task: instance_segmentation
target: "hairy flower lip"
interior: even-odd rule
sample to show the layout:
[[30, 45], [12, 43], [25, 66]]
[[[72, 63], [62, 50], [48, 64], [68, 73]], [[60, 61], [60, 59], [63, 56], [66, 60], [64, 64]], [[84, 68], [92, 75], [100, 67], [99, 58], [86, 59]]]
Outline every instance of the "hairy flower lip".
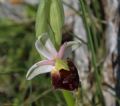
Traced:
[[56, 71], [58, 70], [53, 70], [51, 73], [52, 80], [52, 84], [55, 90], [56, 89], [63, 89], [67, 90], [72, 91], [78, 88], [80, 84], [79, 80], [79, 76], [77, 70], [75, 66], [70, 59], [68, 60], [67, 61], [68, 65], [70, 69], [71, 70], [67, 71], [63, 69]]

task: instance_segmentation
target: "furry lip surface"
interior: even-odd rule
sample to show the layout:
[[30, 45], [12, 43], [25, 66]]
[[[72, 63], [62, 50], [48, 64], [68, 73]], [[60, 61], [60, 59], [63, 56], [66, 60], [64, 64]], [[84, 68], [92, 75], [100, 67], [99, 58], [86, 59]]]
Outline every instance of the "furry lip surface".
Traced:
[[62, 89], [72, 91], [78, 88], [80, 84], [79, 77], [77, 69], [73, 63], [70, 59], [67, 59], [67, 63], [69, 67], [69, 71], [62, 69], [58, 71], [53, 70], [53, 72], [51, 72], [52, 82], [53, 87], [56, 89]]

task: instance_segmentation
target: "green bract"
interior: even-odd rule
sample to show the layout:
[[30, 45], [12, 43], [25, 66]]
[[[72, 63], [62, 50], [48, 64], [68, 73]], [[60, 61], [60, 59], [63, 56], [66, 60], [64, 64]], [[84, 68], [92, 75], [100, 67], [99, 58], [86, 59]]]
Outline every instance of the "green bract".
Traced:
[[38, 10], [37, 14], [36, 23], [36, 36], [38, 37], [43, 35], [43, 33], [48, 33], [50, 38], [55, 45], [57, 49], [60, 47], [61, 43], [62, 36], [61, 31], [62, 28], [64, 23], [64, 14], [62, 2], [61, 0], [41, 0]]
[[51, 0], [50, 13], [50, 24], [53, 31], [54, 32], [55, 40], [57, 46], [58, 48], [61, 44], [61, 41], [62, 37], [61, 30], [64, 23], [64, 13], [62, 4], [61, 0]]
[[38, 37], [42, 35], [42, 33], [46, 33], [48, 30], [49, 15], [50, 6], [51, 2], [51, 1], [52, 0], [41, 0], [37, 13], [36, 22], [36, 36]]

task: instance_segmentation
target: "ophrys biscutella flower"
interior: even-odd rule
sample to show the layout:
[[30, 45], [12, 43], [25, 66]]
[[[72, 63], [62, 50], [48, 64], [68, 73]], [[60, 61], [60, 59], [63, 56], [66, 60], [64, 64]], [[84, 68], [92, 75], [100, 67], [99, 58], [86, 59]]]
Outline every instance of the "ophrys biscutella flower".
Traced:
[[[26, 77], [29, 81], [30, 80], [36, 76], [40, 74], [46, 73], [50, 72], [51, 73], [52, 83], [55, 89], [59, 88], [61, 89], [70, 90], [74, 90], [78, 88], [79, 84], [79, 78], [77, 70], [75, 66], [71, 60], [67, 58], [71, 50], [77, 48], [73, 46], [75, 43], [79, 43], [77, 42], [66, 42], [60, 47], [59, 51], [57, 51], [51, 41], [48, 37], [47, 38], [45, 33], [45, 36], [39, 37], [35, 44], [37, 51], [47, 59], [38, 62], [33, 65], [28, 71]], [[45, 43], [41, 42], [44, 40]]]

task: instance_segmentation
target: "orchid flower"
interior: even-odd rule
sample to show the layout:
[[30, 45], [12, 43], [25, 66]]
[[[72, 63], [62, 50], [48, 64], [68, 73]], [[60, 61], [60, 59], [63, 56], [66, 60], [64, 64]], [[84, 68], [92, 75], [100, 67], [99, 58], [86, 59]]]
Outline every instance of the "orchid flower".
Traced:
[[[46, 59], [43, 60], [36, 63], [31, 67], [30, 68], [27, 73], [26, 77], [29, 81], [30, 80], [36, 76], [40, 74], [46, 73], [50, 72], [51, 73], [52, 83], [55, 89], [59, 88], [69, 90], [73, 90], [78, 88], [79, 82], [79, 78], [77, 70], [75, 66], [71, 60], [66, 58], [68, 57], [70, 52], [76, 48], [78, 46], [73, 46], [79, 42], [72, 42], [74, 41], [69, 42], [65, 42], [60, 48], [58, 51], [55, 48], [50, 39], [46, 37], [46, 35], [43, 36], [37, 39], [36, 43], [35, 41], [35, 46], [39, 54], [43, 55]], [[45, 42], [44, 44], [42, 41], [43, 39]]]

